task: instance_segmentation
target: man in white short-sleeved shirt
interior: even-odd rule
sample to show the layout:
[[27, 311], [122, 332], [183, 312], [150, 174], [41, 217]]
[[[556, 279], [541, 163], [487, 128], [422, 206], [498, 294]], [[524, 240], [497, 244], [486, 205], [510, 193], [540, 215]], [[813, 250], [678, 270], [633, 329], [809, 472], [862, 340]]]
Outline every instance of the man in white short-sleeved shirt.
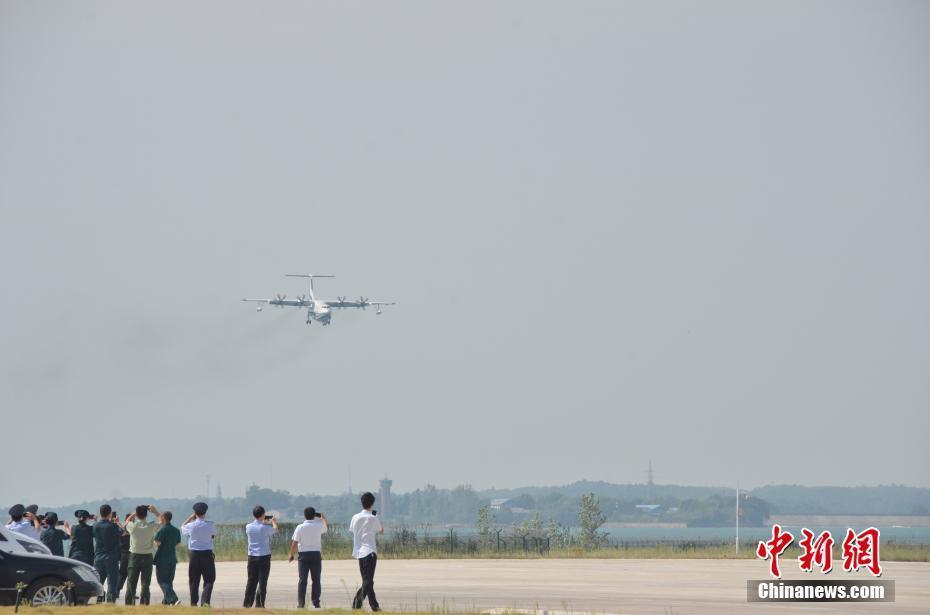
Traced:
[[374, 577], [377, 560], [377, 551], [376, 536], [384, 531], [381, 521], [373, 507], [376, 498], [370, 491], [361, 495], [362, 511], [353, 516], [349, 528], [353, 538], [353, 557], [358, 560], [362, 581], [362, 585], [355, 596], [352, 606], [353, 609], [360, 609], [366, 596], [373, 611], [380, 611], [374, 590]]
[[298, 551], [298, 571], [299, 575], [298, 590], [298, 608], [304, 609], [306, 594], [308, 572], [312, 579], [311, 602], [315, 608], [320, 608], [322, 555], [322, 534], [328, 531], [328, 523], [324, 514], [317, 512], [312, 506], [304, 509], [305, 521], [296, 527], [293, 534], [288, 561], [293, 561], [295, 551]]

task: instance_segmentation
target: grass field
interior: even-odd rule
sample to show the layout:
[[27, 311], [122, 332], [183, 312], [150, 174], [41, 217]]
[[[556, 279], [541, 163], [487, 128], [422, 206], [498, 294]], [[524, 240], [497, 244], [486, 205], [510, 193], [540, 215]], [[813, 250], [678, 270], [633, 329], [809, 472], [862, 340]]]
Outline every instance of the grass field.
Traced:
[[[558, 558], [611, 559], [753, 559], [756, 543], [744, 542], [737, 556], [732, 542], [650, 541], [610, 540], [598, 549], [583, 549], [580, 545], [560, 543], [542, 536], [519, 536], [508, 534], [483, 540], [474, 534], [464, 535], [449, 530], [431, 533], [405, 529], [386, 533], [378, 538], [379, 556], [384, 559], [523, 559]], [[242, 525], [220, 524], [215, 542], [215, 553], [218, 561], [238, 561], [246, 559], [246, 542]], [[884, 561], [930, 562], [930, 545], [889, 542], [882, 542], [881, 557]], [[351, 538], [345, 528], [333, 524], [323, 538], [323, 557], [328, 560], [351, 559]], [[270, 541], [274, 559], [286, 559], [294, 524], [282, 524], [279, 532]], [[179, 560], [186, 561], [188, 554], [187, 547], [183, 544], [178, 547]], [[795, 557], [799, 554], [795, 546], [785, 556]], [[835, 561], [842, 554], [836, 545], [834, 553]]]
[[[455, 551], [436, 549], [405, 550], [398, 552], [383, 550], [378, 554], [383, 559], [602, 559], [755, 559], [754, 545], [744, 545], [737, 556], [733, 545], [659, 545], [647, 547], [607, 548], [587, 550], [579, 548], [563, 548], [544, 551], [498, 551], [491, 549], [468, 551], [463, 550]], [[881, 545], [881, 557], [882, 561], [930, 562], [930, 545], [889, 544]], [[245, 546], [224, 546], [216, 550], [217, 561], [238, 561], [246, 559]], [[351, 559], [351, 547], [324, 549], [324, 557], [328, 560]], [[286, 559], [287, 551], [285, 547], [273, 549], [273, 559]], [[800, 553], [799, 549], [792, 547], [782, 556], [796, 558]], [[187, 561], [187, 549], [183, 548], [178, 551], [179, 560]], [[836, 561], [841, 560], [841, 552], [837, 547], [833, 553]]]
[[[253, 609], [217, 607], [209, 608], [199, 608], [180, 606], [175, 607], [159, 605], [141, 606], [126, 606], [115, 604], [68, 607], [35, 607], [21, 606], [19, 612], [28, 615], [133, 615], [141, 612], [162, 615], [212, 615], [218, 613], [225, 615], [252, 615], [256, 613], [261, 613], [265, 615], [293, 615], [294, 611], [286, 609]], [[331, 615], [353, 615], [359, 612], [348, 609], [339, 609], [325, 608], [312, 610], [314, 614]], [[428, 613], [432, 615], [454, 612], [443, 609], [443, 605], [438, 605], [432, 610], [410, 611], [401, 611], [406, 615], [413, 615], [417, 613]], [[0, 607], [0, 613], [5, 615], [14, 612], [14, 607]], [[385, 610], [380, 612], [390, 615], [395, 612]], [[453, 611], [457, 613], [467, 613], [467, 611]], [[371, 612], [365, 609], [365, 613]]]

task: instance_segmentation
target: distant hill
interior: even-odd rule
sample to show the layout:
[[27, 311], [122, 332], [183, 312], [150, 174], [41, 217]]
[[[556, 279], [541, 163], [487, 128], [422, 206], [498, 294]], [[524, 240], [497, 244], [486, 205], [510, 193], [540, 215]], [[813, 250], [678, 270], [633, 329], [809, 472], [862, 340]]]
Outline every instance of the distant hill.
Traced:
[[[628, 484], [582, 480], [567, 485], [475, 490], [465, 485], [449, 489], [428, 485], [413, 491], [392, 493], [386, 518], [397, 524], [419, 525], [475, 524], [479, 507], [491, 506], [495, 524], [504, 527], [532, 522], [538, 516], [540, 523], [554, 521], [570, 527], [577, 523], [578, 503], [581, 494], [592, 492], [599, 497], [602, 511], [610, 522], [663, 522], [684, 523], [696, 527], [726, 526], [732, 523], [734, 490], [728, 487]], [[895, 485], [851, 487], [807, 487], [796, 485], [771, 485], [747, 491], [742, 506], [746, 525], [764, 525], [769, 514], [841, 515], [930, 515], [930, 489]], [[210, 503], [210, 515], [215, 521], [230, 522], [248, 519], [252, 506], [259, 503], [289, 519], [299, 519], [304, 506], [313, 505], [337, 523], [346, 522], [358, 509], [358, 495], [346, 493], [339, 495], [293, 494], [252, 485], [242, 496], [222, 498], [158, 498], [150, 495], [106, 500], [120, 513], [130, 512], [137, 503], [153, 503], [163, 510], [172, 510], [183, 518], [195, 500], [204, 499]], [[67, 519], [77, 507], [96, 511], [102, 500], [94, 500], [40, 510], [56, 510]]]
[[[772, 513], [786, 514], [873, 515], [930, 515], [930, 489], [897, 485], [861, 486], [849, 487], [831, 486], [767, 485], [746, 492], [754, 497], [768, 502]], [[665, 485], [617, 484], [601, 481], [582, 480], [567, 485], [557, 486], [535, 486], [500, 489], [488, 489], [477, 491], [480, 497], [492, 499], [517, 497], [528, 494], [536, 499], [553, 494], [576, 497], [584, 493], [592, 492], [600, 497], [627, 501], [704, 499], [712, 497], [733, 497], [734, 487]]]
[[772, 513], [792, 514], [850, 515], [855, 514], [880, 515], [930, 515], [930, 489], [895, 485], [844, 487], [829, 486], [811, 487], [796, 485], [771, 485], [752, 490], [753, 495], [770, 502]]
[[603, 481], [580, 480], [567, 485], [557, 486], [535, 486], [515, 488], [489, 489], [477, 491], [480, 496], [492, 499], [514, 497], [525, 494], [540, 496], [556, 493], [577, 498], [584, 493], [593, 493], [599, 496], [627, 500], [641, 500], [651, 498], [701, 499], [716, 495], [723, 496], [734, 493], [734, 488], [703, 486], [656, 485], [651, 486], [644, 484], [615, 484]]

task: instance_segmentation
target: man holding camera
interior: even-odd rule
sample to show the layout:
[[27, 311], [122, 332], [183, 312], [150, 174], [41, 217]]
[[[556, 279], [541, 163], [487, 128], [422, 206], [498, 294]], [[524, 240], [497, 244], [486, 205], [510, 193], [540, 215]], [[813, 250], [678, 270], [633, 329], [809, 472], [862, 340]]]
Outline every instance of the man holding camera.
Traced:
[[254, 521], [246, 525], [246, 532], [248, 544], [247, 582], [243, 606], [248, 609], [254, 606], [258, 608], [264, 608], [267, 591], [267, 584], [271, 566], [271, 551], [270, 540], [272, 535], [277, 532], [278, 527], [276, 518], [272, 515], [265, 515], [265, 508], [257, 504], [253, 509]]
[[[216, 570], [213, 549], [216, 530], [213, 523], [205, 519], [208, 506], [203, 502], [198, 502], [193, 505], [193, 512], [180, 527], [181, 534], [188, 537], [188, 545], [190, 553], [189, 570], [189, 585], [191, 606], [197, 607], [199, 599], [201, 606], [209, 606], [213, 587], [216, 577]], [[200, 583], [203, 578], [203, 589], [201, 597], [200, 590]]]
[[57, 513], [53, 512], [49, 512], [45, 514], [44, 522], [45, 528], [41, 531], [40, 538], [41, 542], [47, 546], [53, 555], [64, 557], [63, 541], [71, 537], [71, 530], [70, 526], [67, 522], [63, 522], [63, 526], [64, 530], [58, 528], [59, 521]]
[[[93, 535], [95, 543], [95, 555], [94, 564], [102, 585], [106, 582], [106, 602], [115, 603], [118, 594], [119, 574], [119, 566], [121, 554], [120, 539], [121, 528], [113, 520], [113, 512], [111, 506], [107, 504], [102, 504], [99, 510], [99, 519], [93, 526]], [[102, 596], [98, 598], [98, 602], [102, 602]]]
[[353, 538], [353, 557], [358, 560], [362, 580], [362, 584], [355, 596], [352, 605], [352, 609], [360, 609], [366, 596], [372, 611], [380, 611], [373, 587], [375, 570], [377, 561], [377, 551], [376, 538], [377, 534], [383, 534], [384, 530], [376, 511], [372, 509], [376, 498], [370, 491], [361, 495], [362, 511], [353, 516], [349, 528]]
[[92, 566], [94, 565], [95, 552], [93, 534], [93, 527], [87, 524], [87, 520], [94, 518], [87, 510], [81, 509], [75, 510], [75, 516], [78, 522], [71, 530], [71, 541], [69, 549], [69, 557]]
[[322, 555], [322, 534], [328, 531], [328, 523], [324, 514], [317, 512], [312, 506], [304, 509], [305, 521], [296, 527], [292, 537], [288, 561], [293, 562], [295, 551], [298, 551], [298, 608], [304, 608], [306, 596], [307, 578], [309, 573], [312, 581], [311, 594], [311, 601], [315, 609], [320, 607]]
[[129, 515], [126, 522], [125, 530], [129, 537], [128, 583], [125, 601], [125, 605], [133, 605], [135, 601], [135, 591], [141, 575], [141, 586], [139, 600], [140, 605], [150, 605], [150, 587], [153, 567], [154, 539], [158, 527], [154, 519], [149, 522], [148, 517], [149, 512], [156, 516], [158, 512], [154, 505], [141, 505], [136, 507], [135, 512]]
[[36, 540], [40, 539], [41, 524], [35, 513], [39, 509], [35, 504], [25, 508], [22, 504], [16, 504], [9, 509], [10, 521], [6, 526], [7, 529], [21, 534]]

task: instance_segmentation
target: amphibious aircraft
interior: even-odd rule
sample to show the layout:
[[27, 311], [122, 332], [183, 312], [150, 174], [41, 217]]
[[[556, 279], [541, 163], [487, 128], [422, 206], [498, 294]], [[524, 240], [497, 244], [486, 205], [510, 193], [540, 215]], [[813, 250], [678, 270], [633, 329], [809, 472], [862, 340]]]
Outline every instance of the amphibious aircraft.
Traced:
[[307, 317], [306, 324], [310, 324], [315, 320], [324, 325], [331, 325], [332, 309], [358, 308], [364, 310], [371, 306], [375, 308], [376, 314], [380, 315], [384, 306], [395, 305], [395, 302], [379, 301], [373, 301], [368, 298], [361, 296], [356, 300], [349, 300], [345, 297], [339, 297], [335, 300], [322, 300], [315, 297], [313, 282], [314, 278], [333, 278], [333, 275], [311, 274], [286, 274], [286, 277], [296, 277], [309, 279], [310, 288], [308, 295], [301, 295], [289, 300], [286, 295], [278, 294], [272, 299], [258, 299], [242, 298], [243, 302], [253, 302], [258, 304], [256, 309], [260, 312], [266, 304], [281, 308], [290, 307], [307, 310]]

